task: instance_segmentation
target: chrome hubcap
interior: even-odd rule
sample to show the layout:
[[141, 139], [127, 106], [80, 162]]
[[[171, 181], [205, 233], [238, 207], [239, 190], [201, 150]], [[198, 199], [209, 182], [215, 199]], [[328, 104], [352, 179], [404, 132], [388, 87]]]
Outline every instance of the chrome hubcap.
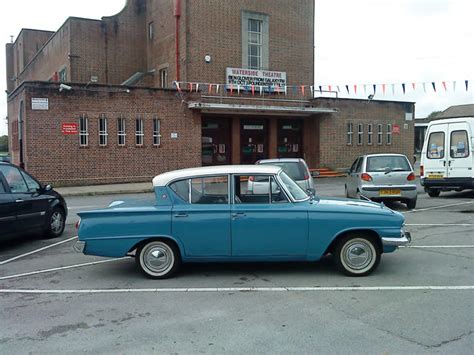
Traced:
[[171, 250], [166, 244], [159, 242], [150, 245], [145, 248], [142, 253], [142, 260], [144, 265], [151, 273], [156, 274], [161, 274], [166, 272], [173, 266], [174, 260], [173, 252]]
[[371, 264], [374, 259], [374, 254], [373, 250], [370, 245], [366, 242], [360, 240], [356, 241], [352, 241], [347, 244], [346, 245], [343, 250], [343, 262], [350, 268], [356, 270], [361, 270], [366, 268]]
[[50, 222], [51, 229], [54, 233], [58, 233], [61, 231], [63, 223], [63, 218], [61, 213], [57, 211], [53, 213], [51, 217], [51, 224]]

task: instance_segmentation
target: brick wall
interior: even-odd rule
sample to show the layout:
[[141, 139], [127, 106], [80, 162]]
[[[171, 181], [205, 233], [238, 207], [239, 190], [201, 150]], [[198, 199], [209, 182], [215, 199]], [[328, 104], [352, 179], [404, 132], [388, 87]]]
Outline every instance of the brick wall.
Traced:
[[[163, 172], [181, 168], [199, 166], [201, 162], [201, 124], [200, 115], [187, 109], [176, 96], [174, 91], [154, 89], [131, 89], [129, 93], [119, 87], [93, 86], [86, 89], [75, 86], [73, 91], [60, 93], [53, 84], [41, 83], [25, 83], [14, 100], [9, 102], [9, 107], [16, 107], [22, 90], [25, 99], [27, 116], [25, 158], [26, 169], [42, 181], [54, 183], [56, 186], [121, 182], [151, 181], [151, 177]], [[65, 135], [61, 133], [62, 123], [77, 123], [83, 114], [89, 119], [89, 146], [79, 147], [79, 135]], [[98, 118], [104, 113], [108, 124], [108, 143], [106, 147], [99, 147]], [[135, 120], [138, 114], [144, 119], [144, 143], [142, 147], [135, 146]], [[122, 147], [118, 145], [117, 129], [117, 118], [121, 115], [126, 118], [126, 145]], [[49, 101], [49, 111], [31, 111], [31, 97], [47, 97]], [[153, 147], [152, 120], [155, 116], [161, 120], [161, 147]], [[171, 132], [178, 134], [178, 139], [171, 139]], [[15, 111], [10, 113], [15, 117]]]
[[[327, 167], [335, 169], [349, 167], [358, 155], [376, 153], [399, 153], [404, 154], [412, 160], [414, 149], [414, 121], [405, 121], [405, 112], [412, 112], [414, 118], [414, 103], [405, 102], [375, 101], [344, 99], [326, 99], [322, 98], [314, 100], [318, 106], [339, 109], [338, 113], [318, 117], [320, 133], [319, 141], [320, 161], [320, 167]], [[398, 125], [400, 129], [400, 134], [392, 133], [392, 145], [387, 145], [387, 124]], [[353, 140], [351, 145], [347, 144], [347, 122], [353, 122]], [[383, 141], [382, 145], [377, 144], [377, 124], [382, 124], [383, 130]], [[373, 145], [367, 145], [368, 136], [367, 132], [368, 124], [373, 124]], [[357, 141], [358, 123], [363, 124], [363, 142], [360, 146]]]

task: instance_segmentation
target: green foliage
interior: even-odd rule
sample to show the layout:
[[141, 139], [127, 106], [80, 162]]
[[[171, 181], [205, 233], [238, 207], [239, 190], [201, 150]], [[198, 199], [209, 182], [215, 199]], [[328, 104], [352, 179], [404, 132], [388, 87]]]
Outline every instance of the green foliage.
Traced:
[[430, 113], [427, 117], [428, 118], [433, 118], [437, 117], [441, 112], [442, 114], [442, 111], [434, 111]]
[[0, 136], [0, 152], [8, 152], [8, 136], [4, 135], [5, 136]]

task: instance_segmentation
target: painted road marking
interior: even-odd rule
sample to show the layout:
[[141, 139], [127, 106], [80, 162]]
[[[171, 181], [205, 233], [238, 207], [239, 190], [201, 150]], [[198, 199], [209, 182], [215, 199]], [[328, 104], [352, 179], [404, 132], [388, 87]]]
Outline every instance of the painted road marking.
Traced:
[[431, 246], [427, 245], [423, 246], [409, 245], [407, 246], [400, 246], [400, 248], [474, 248], [474, 245], [437, 245]]
[[434, 224], [426, 224], [420, 223], [422, 224], [406, 224], [406, 226], [474, 226], [474, 224], [464, 223], [452, 223]]
[[64, 240], [47, 246], [46, 246], [29, 252], [24, 254], [19, 255], [15, 257], [0, 262], [0, 265], [3, 265], [15, 260], [34, 254], [61, 244], [68, 242], [77, 238], [77, 236]]
[[426, 211], [443, 208], [448, 207], [458, 206], [467, 204], [471, 204], [474, 203], [474, 201], [468, 201], [470, 202], [465, 202], [453, 204], [444, 205], [431, 207], [419, 209], [414, 209], [409, 211], [401, 212], [404, 213], [410, 213]]
[[467, 285], [463, 286], [384, 286], [362, 287], [355, 286], [343, 287], [319, 287], [315, 286], [311, 287], [213, 287], [191, 288], [170, 288], [120, 289], [66, 289], [62, 290], [52, 289], [0, 289], [0, 293], [25, 294], [101, 294], [112, 293], [173, 293], [209, 292], [293, 292], [307, 292], [336, 291], [445, 291], [452, 290], [469, 291], [474, 290], [474, 285]]
[[107, 263], [126, 259], [129, 257], [124, 257], [120, 258], [103, 260], [92, 262], [85, 263], [66, 266], [48, 269], [40, 270], [29, 272], [19, 274], [0, 277], [0, 280], [4, 280], [16, 278], [26, 276], [36, 275], [38, 274], [51, 272], [70, 269], [75, 268], [93, 265]]

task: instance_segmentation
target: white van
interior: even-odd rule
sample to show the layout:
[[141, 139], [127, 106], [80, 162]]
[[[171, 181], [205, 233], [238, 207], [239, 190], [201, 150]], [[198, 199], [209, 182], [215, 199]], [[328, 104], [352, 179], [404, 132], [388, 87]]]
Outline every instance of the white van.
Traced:
[[420, 173], [421, 183], [427, 193], [432, 197], [438, 197], [441, 191], [447, 191], [452, 190], [461, 191], [465, 189], [474, 189], [474, 117], [467, 118], [456, 118], [436, 120], [429, 123], [424, 142], [421, 158]]

